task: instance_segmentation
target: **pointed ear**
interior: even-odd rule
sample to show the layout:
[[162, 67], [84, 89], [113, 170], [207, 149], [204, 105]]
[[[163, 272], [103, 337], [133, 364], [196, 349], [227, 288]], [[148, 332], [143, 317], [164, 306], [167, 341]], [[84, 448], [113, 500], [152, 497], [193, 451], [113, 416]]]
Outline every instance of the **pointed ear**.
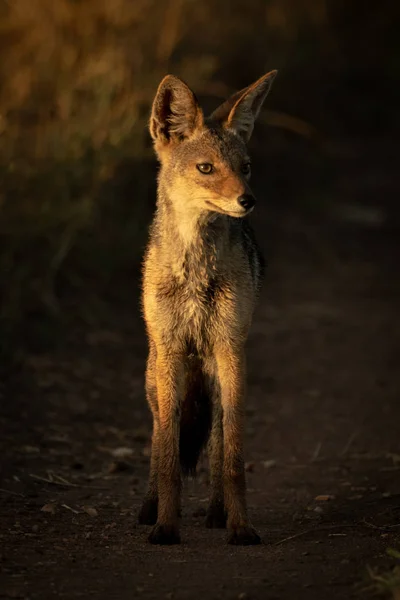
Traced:
[[243, 138], [246, 143], [249, 141], [253, 130], [255, 121], [261, 109], [263, 103], [270, 90], [277, 71], [275, 70], [268, 73], [251, 85], [234, 94], [211, 114], [211, 119], [219, 121], [223, 127], [231, 129], [236, 133]]
[[196, 129], [201, 128], [203, 124], [203, 113], [193, 93], [187, 85], [178, 78], [172, 75], [166, 75], [160, 84], [153, 103], [152, 112], [149, 126], [151, 135], [155, 143], [167, 144], [173, 140], [178, 141], [190, 137]]

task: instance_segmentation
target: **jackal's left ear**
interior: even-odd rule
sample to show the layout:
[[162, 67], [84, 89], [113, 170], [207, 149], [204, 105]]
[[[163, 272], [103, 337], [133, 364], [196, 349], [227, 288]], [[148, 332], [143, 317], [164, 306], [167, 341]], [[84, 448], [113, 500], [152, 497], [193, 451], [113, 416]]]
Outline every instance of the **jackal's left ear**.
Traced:
[[212, 119], [221, 122], [224, 127], [231, 129], [241, 136], [248, 143], [253, 130], [255, 121], [261, 109], [262, 105], [270, 90], [277, 71], [273, 70], [262, 77], [251, 85], [234, 94], [214, 111], [211, 116]]
[[172, 75], [166, 75], [160, 84], [154, 100], [150, 122], [150, 132], [154, 141], [166, 145], [172, 140], [178, 141], [191, 136], [195, 130], [203, 125], [203, 113], [199, 105], [195, 96], [188, 86], [179, 78]]

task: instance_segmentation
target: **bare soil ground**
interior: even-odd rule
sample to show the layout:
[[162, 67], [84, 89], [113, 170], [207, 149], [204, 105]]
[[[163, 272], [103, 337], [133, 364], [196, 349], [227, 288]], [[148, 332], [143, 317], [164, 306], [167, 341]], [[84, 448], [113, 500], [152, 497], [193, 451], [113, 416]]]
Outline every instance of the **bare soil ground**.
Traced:
[[0, 417], [1, 440], [0, 525], [0, 598], [49, 599], [56, 598], [180, 599], [215, 598], [323, 600], [367, 597], [367, 565], [389, 568], [388, 547], [400, 548], [400, 348], [398, 251], [393, 239], [380, 233], [318, 227], [283, 216], [278, 225], [270, 224], [272, 254], [268, 274], [248, 345], [248, 393], [246, 439], [248, 497], [251, 519], [264, 540], [258, 547], [234, 547], [226, 545], [224, 531], [204, 529], [208, 470], [203, 459], [196, 480], [185, 483], [180, 547], [154, 547], [147, 543], [148, 528], [136, 525], [137, 513], [146, 484], [151, 424], [143, 392], [146, 342], [138, 308], [137, 281], [126, 284], [124, 303], [105, 318], [102, 327], [77, 322], [70, 328], [65, 344], [56, 351], [26, 354], [22, 372], [13, 375], [2, 389]]

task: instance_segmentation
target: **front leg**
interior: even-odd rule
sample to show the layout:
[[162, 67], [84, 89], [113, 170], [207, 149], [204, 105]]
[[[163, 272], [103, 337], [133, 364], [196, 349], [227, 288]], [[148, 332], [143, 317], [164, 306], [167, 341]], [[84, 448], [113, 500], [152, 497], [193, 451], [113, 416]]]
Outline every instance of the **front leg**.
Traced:
[[223, 466], [224, 500], [225, 508], [227, 512], [228, 542], [232, 544], [243, 545], [260, 544], [260, 538], [248, 522], [245, 494], [246, 490], [243, 450], [244, 396], [245, 376], [245, 358], [243, 348], [227, 343], [219, 346], [216, 350], [216, 361], [221, 393], [221, 401], [223, 412], [224, 461]]
[[150, 347], [146, 371], [146, 397], [153, 416], [153, 429], [149, 480], [147, 492], [141, 507], [138, 518], [139, 524], [153, 525], [157, 522], [158, 502], [158, 489], [159, 435], [159, 415], [157, 395], [156, 374], [156, 352], [154, 343], [150, 339]]
[[184, 386], [184, 366], [181, 354], [168, 351], [164, 348], [157, 348], [156, 369], [156, 376], [159, 422], [158, 427], [158, 516], [157, 521], [149, 537], [150, 542], [156, 544], [174, 544], [180, 542], [178, 523], [178, 517], [180, 502], [181, 481], [179, 455], [179, 439], [180, 417]]
[[159, 459], [158, 455], [159, 441], [159, 428], [158, 415], [153, 415], [153, 427], [152, 442], [150, 466], [150, 471], [148, 489], [144, 499], [139, 513], [138, 520], [139, 524], [144, 525], [151, 525], [155, 524], [157, 520], [158, 504], [158, 465]]

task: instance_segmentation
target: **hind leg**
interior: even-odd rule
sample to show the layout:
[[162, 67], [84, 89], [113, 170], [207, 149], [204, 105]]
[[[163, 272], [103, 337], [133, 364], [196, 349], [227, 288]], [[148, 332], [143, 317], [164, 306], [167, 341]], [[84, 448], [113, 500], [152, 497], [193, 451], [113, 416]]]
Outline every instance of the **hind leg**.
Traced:
[[211, 528], [226, 528], [226, 514], [224, 506], [223, 475], [223, 462], [224, 458], [223, 445], [222, 407], [221, 406], [219, 393], [217, 397], [213, 397], [212, 425], [210, 438], [208, 444], [208, 450], [210, 474], [211, 497], [206, 518], [206, 527]]
[[138, 520], [140, 524], [153, 525], [157, 522], [158, 502], [158, 487], [157, 483], [159, 454], [159, 420], [156, 385], [155, 358], [156, 360], [154, 344], [150, 343], [150, 349], [146, 371], [146, 396], [153, 415], [153, 429], [149, 480], [148, 484], [148, 488], [139, 513]]

